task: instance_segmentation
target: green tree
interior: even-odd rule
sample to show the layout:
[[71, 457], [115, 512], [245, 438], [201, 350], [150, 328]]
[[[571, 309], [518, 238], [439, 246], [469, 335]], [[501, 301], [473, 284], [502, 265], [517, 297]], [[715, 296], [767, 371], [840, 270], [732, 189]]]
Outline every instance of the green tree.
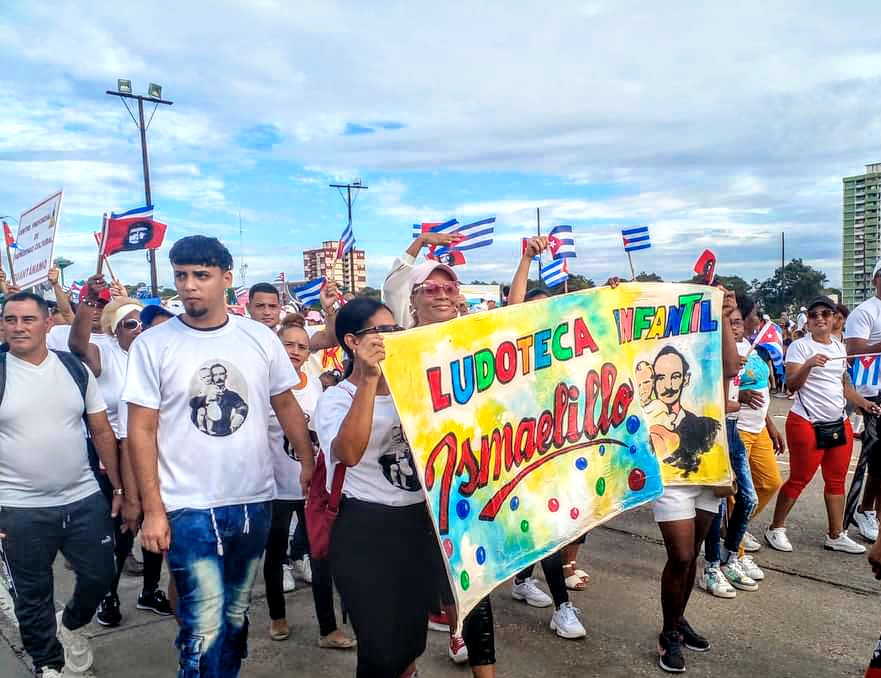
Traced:
[[784, 311], [807, 303], [814, 297], [820, 294], [828, 280], [825, 273], [806, 264], [799, 258], [791, 261], [783, 267], [778, 267], [772, 277], [762, 282], [754, 281], [754, 293], [763, 311], [768, 313], [773, 317], [777, 317]]
[[635, 280], [639, 282], [663, 282], [663, 278], [658, 274], [653, 272], [649, 273], [643, 271], [636, 275]]
[[364, 287], [357, 295], [367, 297], [374, 299], [378, 301], [381, 300], [381, 290], [375, 288], [369, 287]]
[[[748, 294], [751, 288], [749, 283], [738, 275], [726, 276], [716, 275], [715, 282], [734, 292], [739, 295], [744, 295]], [[690, 279], [682, 282], [693, 283], [701, 283], [703, 279], [696, 275]]]

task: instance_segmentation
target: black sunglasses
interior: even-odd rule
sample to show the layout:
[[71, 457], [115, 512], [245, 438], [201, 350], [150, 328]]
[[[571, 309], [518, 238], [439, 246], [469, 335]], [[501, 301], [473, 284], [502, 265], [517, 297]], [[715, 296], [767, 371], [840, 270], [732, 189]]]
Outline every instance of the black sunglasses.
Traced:
[[388, 333], [403, 331], [404, 328], [396, 324], [392, 324], [390, 325], [377, 325], [359, 330], [352, 333], [355, 336], [361, 336], [369, 334]]

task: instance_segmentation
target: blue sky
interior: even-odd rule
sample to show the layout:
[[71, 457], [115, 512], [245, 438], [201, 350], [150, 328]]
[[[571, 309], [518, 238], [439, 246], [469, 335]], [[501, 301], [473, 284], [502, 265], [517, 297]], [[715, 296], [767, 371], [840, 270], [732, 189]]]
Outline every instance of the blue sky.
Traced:
[[[249, 264], [248, 284], [285, 272], [293, 279], [302, 275], [302, 250], [339, 236], [345, 223], [345, 205], [327, 185], [360, 176], [370, 187], [355, 203], [354, 228], [359, 247], [367, 250], [369, 283], [379, 285], [395, 256], [407, 246], [413, 221], [498, 217], [496, 243], [470, 258], [462, 279], [508, 280], [517, 264], [520, 237], [534, 232], [536, 206], [542, 209], [542, 224], [573, 223], [579, 255], [572, 269], [600, 281], [627, 268], [617, 232], [621, 224], [650, 224], [655, 248], [635, 255], [637, 267], [681, 280], [705, 246], [717, 251], [721, 273], [766, 278], [779, 260], [780, 232], [787, 231], [787, 256], [800, 256], [840, 282], [841, 176], [859, 173], [865, 163], [881, 160], [881, 112], [875, 104], [881, 77], [881, 6], [839, 9], [832, 3], [738, 3], [736, 9], [679, 2], [651, 5], [636, 2], [474, 3], [374, 2], [194, 2], [156, 2], [147, 7], [91, 2], [50, 7], [42, 3], [6, 2], [0, 13], [0, 213], [18, 213], [63, 186], [65, 207], [56, 253], [74, 260], [73, 274], [84, 277], [95, 264], [92, 231], [98, 229], [102, 212], [136, 207], [143, 199], [137, 130], [119, 101], [103, 94], [120, 76], [132, 79], [136, 92], [157, 81], [175, 106], [158, 111], [149, 132], [156, 215], [171, 227], [160, 257], [160, 281], [170, 283], [167, 250], [175, 238], [194, 233], [215, 234]], [[147, 278], [141, 254], [120, 254], [111, 261], [118, 274], [131, 284]], [[244, 227], [244, 245], [239, 245], [239, 213]]]

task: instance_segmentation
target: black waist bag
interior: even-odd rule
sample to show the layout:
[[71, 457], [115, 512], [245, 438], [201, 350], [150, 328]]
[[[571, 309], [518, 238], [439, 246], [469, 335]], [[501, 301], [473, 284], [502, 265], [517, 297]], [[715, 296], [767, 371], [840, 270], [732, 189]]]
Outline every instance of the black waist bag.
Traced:
[[[823, 421], [811, 422], [815, 435], [816, 447], [819, 449], [825, 449], [837, 447], [845, 444], [847, 439], [845, 427], [845, 419], [843, 415], [840, 420], [834, 421]], [[803, 400], [799, 394], [799, 399], [806, 414], [811, 418]]]

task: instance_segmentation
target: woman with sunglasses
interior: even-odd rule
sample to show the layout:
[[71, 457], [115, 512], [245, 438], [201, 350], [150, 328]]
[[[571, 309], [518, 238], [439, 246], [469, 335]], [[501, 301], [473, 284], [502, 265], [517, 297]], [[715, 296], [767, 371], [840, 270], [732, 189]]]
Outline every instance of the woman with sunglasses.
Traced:
[[[272, 518], [263, 569], [270, 620], [270, 638], [281, 642], [290, 636], [286, 616], [283, 581], [284, 565], [292, 515], [296, 511], [298, 522], [290, 556], [292, 561], [302, 561], [309, 554], [309, 545], [305, 527], [305, 496], [299, 481], [301, 466], [275, 415], [270, 413], [269, 438], [272, 451], [276, 490], [276, 496], [272, 504]], [[300, 380], [293, 393], [303, 412], [317, 453], [317, 437], [314, 430], [314, 412], [323, 389], [319, 380], [308, 375], [303, 368], [310, 354], [310, 339], [305, 329], [305, 320], [300, 314], [288, 314], [282, 322], [278, 335]], [[352, 649], [355, 644], [336, 624], [333, 597], [333, 587], [328, 560], [311, 560], [312, 592], [319, 628], [319, 647], [331, 649]]]
[[316, 429], [326, 465], [329, 493], [337, 464], [344, 464], [346, 468], [342, 491], [343, 497], [330, 542], [331, 571], [354, 628], [358, 644], [357, 678], [398, 678], [414, 676], [414, 663], [426, 647], [428, 613], [435, 596], [436, 583], [426, 573], [434, 572], [435, 553], [439, 550], [400, 420], [380, 368], [385, 352], [382, 334], [399, 330], [391, 311], [379, 301], [360, 296], [340, 309], [335, 329], [338, 340], [349, 359], [343, 381], [323, 392], [315, 413]]
[[820, 466], [825, 483], [824, 498], [827, 512], [828, 530], [824, 540], [824, 549], [851, 554], [863, 554], [866, 548], [851, 539], [843, 528], [846, 477], [852, 453], [853, 432], [844, 411], [847, 402], [874, 414], [881, 414], [881, 407], [869, 401], [855, 391], [846, 373], [846, 348], [831, 336], [836, 306], [829, 298], [820, 296], [808, 305], [807, 335], [791, 344], [786, 355], [786, 382], [797, 396], [786, 421], [786, 433], [790, 454], [790, 476], [779, 492], [773, 520], [769, 529], [774, 538], [770, 545], [780, 551], [793, 551], [792, 546], [786, 534], [785, 521], [804, 488], [809, 484]]
[[[109, 421], [118, 441], [124, 487], [130, 493], [135, 486], [134, 477], [128, 457], [119, 415], [120, 400], [125, 379], [129, 347], [141, 331], [140, 312], [144, 305], [139, 301], [122, 295], [103, 305], [100, 317], [100, 328], [108, 341], [93, 343], [90, 339], [94, 312], [99, 300], [106, 296], [107, 288], [101, 276], [93, 276], [88, 280], [85, 300], [79, 305], [69, 336], [69, 348], [93, 371], [106, 403]], [[137, 529], [136, 520], [130, 509], [115, 520], [116, 558], [116, 575], [111, 588], [99, 607], [96, 616], [97, 623], [111, 627], [119, 626], [122, 619], [117, 591], [120, 576], [127, 557], [131, 551]], [[166, 595], [159, 587], [163, 556], [144, 550], [143, 588], [137, 602], [138, 609], [151, 611], [161, 616], [172, 615], [172, 609]], [[105, 495], [113, 491], [105, 475], [99, 471], [98, 480]], [[133, 504], [134, 497], [126, 497], [126, 504]]]

